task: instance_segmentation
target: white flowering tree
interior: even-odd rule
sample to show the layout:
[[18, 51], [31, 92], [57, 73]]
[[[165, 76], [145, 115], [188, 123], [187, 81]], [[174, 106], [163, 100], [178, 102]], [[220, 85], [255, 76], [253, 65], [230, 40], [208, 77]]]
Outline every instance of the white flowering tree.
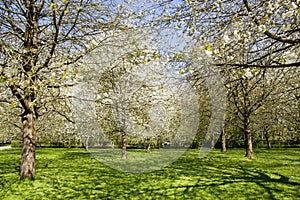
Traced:
[[61, 1], [39, 0], [10, 1], [2, 0], [0, 3], [0, 33], [1, 37], [0, 44], [0, 68], [1, 86], [4, 86], [7, 92], [6, 96], [1, 96], [9, 102], [13, 101], [23, 110], [20, 114], [22, 122], [22, 157], [20, 171], [21, 178], [32, 178], [35, 174], [35, 165], [36, 123], [39, 116], [39, 108], [51, 101], [54, 98], [58, 98], [60, 92], [60, 88], [70, 85], [71, 78], [76, 74], [75, 65], [85, 54], [89, 52], [96, 46], [102, 43], [93, 36], [105, 33], [121, 26], [122, 23], [118, 20], [121, 16], [118, 11], [118, 8], [113, 1], [87, 1], [83, 0], [73, 1], [65, 0]]
[[182, 0], [173, 4], [163, 0], [159, 2], [163, 7], [159, 17], [165, 23], [177, 26], [178, 28], [187, 32], [194, 37], [203, 42], [207, 49], [211, 51], [216, 65], [222, 66], [275, 68], [300, 66], [300, 53], [299, 46], [300, 42], [299, 33], [300, 20], [299, 13], [300, 0], [253, 1], [249, 0], [238, 1], [220, 0], [216, 1], [208, 0], [200, 1]]
[[[235, 124], [241, 131], [245, 140], [246, 156], [251, 159], [253, 156], [253, 137], [254, 135], [253, 130], [254, 124], [258, 122], [262, 116], [258, 113], [263, 112], [261, 108], [268, 106], [273, 105], [277, 98], [276, 95], [284, 93], [284, 88], [281, 86], [288, 80], [283, 76], [287, 70], [281, 69], [257, 69], [253, 68], [251, 71], [249, 68], [242, 70], [230, 70], [234, 72], [234, 76], [231, 76], [232, 73], [229, 73], [229, 79], [227, 84], [228, 92], [228, 99], [229, 101], [228, 112], [236, 116]], [[273, 119], [268, 119], [271, 121]]]
[[[201, 43], [205, 48], [208, 54], [212, 56], [213, 61], [212, 63], [230, 77], [235, 77], [236, 80], [229, 79], [228, 85], [229, 99], [234, 100], [233, 104], [239, 114], [236, 115], [243, 123], [245, 135], [246, 156], [252, 159], [251, 140], [251, 133], [246, 133], [249, 129], [250, 117], [261, 106], [263, 101], [269, 95], [270, 89], [275, 87], [276, 81], [270, 85], [264, 83], [272, 77], [264, 77], [263, 72], [258, 68], [291, 68], [300, 66], [300, 40], [299, 35], [300, 17], [300, 1], [296, 0], [254, 1], [248, 0], [239, 1], [220, 0], [216, 1], [208, 0], [200, 1], [184, 0], [171, 2], [162, 0], [157, 4], [161, 9], [155, 11], [157, 18], [156, 22], [175, 27], [181, 31], [186, 32]], [[282, 79], [276, 73], [272, 75], [268, 74], [278, 81]], [[262, 92], [255, 92], [260, 88]]]

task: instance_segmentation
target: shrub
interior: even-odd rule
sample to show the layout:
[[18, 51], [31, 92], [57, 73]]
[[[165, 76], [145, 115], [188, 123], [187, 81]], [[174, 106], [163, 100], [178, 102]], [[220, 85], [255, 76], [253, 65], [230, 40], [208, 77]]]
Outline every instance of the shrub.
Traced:
[[22, 141], [18, 140], [12, 140], [10, 145], [12, 146], [10, 147], [22, 147]]

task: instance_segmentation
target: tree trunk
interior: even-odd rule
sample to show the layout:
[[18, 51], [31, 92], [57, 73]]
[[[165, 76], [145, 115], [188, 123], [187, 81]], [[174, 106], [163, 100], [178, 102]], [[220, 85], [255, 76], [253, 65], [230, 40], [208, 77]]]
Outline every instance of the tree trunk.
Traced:
[[245, 143], [246, 149], [246, 153], [245, 157], [250, 158], [248, 159], [252, 159], [253, 157], [253, 148], [252, 139], [252, 135], [249, 129], [248, 130], [248, 126], [246, 126], [244, 127]]
[[147, 149], [147, 153], [150, 153], [151, 149], [151, 145], [149, 141]]
[[122, 131], [122, 159], [127, 159], [126, 150], [126, 132], [124, 131]]
[[215, 143], [215, 138], [214, 133], [212, 133], [211, 138], [211, 149], [214, 149]]
[[221, 151], [225, 153], [226, 151], [227, 153], [226, 142], [226, 136], [224, 128], [222, 128], [221, 137]]
[[270, 149], [271, 149], [271, 144], [269, 136], [269, 134], [267, 132], [264, 134], [266, 139], [267, 144], [267, 148]]
[[34, 113], [27, 113], [29, 114], [24, 114], [24, 116], [22, 116], [23, 129], [22, 142], [22, 156], [20, 170], [20, 177], [23, 178], [33, 178], [35, 174], [36, 171], [35, 166], [35, 153], [36, 143], [35, 139], [36, 135], [36, 129], [35, 125], [36, 117], [35, 119]]
[[69, 135], [68, 140], [68, 148], [71, 148], [71, 137]]
[[115, 145], [115, 142], [113, 134], [110, 138], [110, 141], [112, 149], [114, 149]]
[[111, 144], [112, 149], [114, 149], [114, 145], [115, 147], [114, 142], [112, 139]]
[[23, 127], [22, 138], [22, 154], [20, 170], [20, 178], [33, 178], [36, 172], [35, 165], [35, 159], [36, 137], [36, 121], [37, 117], [36, 108], [33, 103], [37, 96], [36, 89], [35, 89], [37, 77], [31, 75], [36, 65], [38, 56], [38, 31], [39, 27], [38, 22], [38, 12], [36, 12], [35, 1], [28, 1], [26, 5], [26, 26], [23, 37], [24, 37], [23, 52], [20, 58], [22, 60], [24, 73], [28, 75], [28, 83], [27, 88], [23, 90], [25, 96], [22, 97], [18, 90], [14, 85], [10, 85], [12, 92], [17, 98], [20, 102], [24, 110], [22, 116], [21, 114]]
[[85, 151], [88, 151], [89, 149], [89, 136], [87, 136], [85, 142], [85, 146], [84, 144]]
[[158, 149], [162, 148], [161, 147], [161, 139], [159, 135], [157, 141], [158, 145]]

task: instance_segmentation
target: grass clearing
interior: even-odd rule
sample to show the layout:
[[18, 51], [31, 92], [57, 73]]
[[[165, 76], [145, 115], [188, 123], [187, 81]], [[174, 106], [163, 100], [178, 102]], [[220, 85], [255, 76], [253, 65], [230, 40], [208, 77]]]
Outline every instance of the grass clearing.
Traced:
[[275, 149], [271, 150], [261, 149], [255, 149], [255, 157], [251, 162], [243, 157], [244, 149], [231, 149], [225, 154], [215, 150], [203, 158], [199, 158], [199, 150], [190, 150], [173, 163], [160, 170], [141, 174], [120, 172], [101, 163], [92, 155], [81, 149], [66, 149], [44, 148], [37, 149], [37, 174], [34, 180], [20, 180], [18, 175], [21, 150], [12, 148], [4, 151], [0, 151], [0, 199], [11, 199], [15, 200], [22, 199], [112, 199], [205, 199], [296, 199], [300, 197], [300, 149]]

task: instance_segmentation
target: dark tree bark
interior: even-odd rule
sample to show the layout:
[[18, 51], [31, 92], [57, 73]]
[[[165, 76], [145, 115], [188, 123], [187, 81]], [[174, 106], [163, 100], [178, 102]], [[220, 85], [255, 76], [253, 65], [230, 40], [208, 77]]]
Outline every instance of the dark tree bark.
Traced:
[[35, 169], [35, 153], [36, 143], [35, 139], [36, 135], [36, 128], [35, 123], [36, 119], [34, 113], [27, 113], [29, 114], [24, 114], [22, 117], [23, 128], [22, 149], [22, 156], [20, 170], [20, 177], [23, 178], [33, 178], [35, 175], [36, 170]]
[[126, 150], [126, 141], [127, 143], [126, 139], [127, 141], [126, 136], [126, 132], [124, 131], [121, 132], [122, 136], [122, 159], [127, 159]]
[[264, 134], [266, 139], [267, 144], [267, 148], [270, 149], [272, 148], [269, 136], [269, 134], [267, 132]]
[[161, 138], [162, 137], [158, 136], [157, 141], [158, 145], [158, 149], [162, 148], [161, 147]]
[[221, 135], [221, 151], [225, 153], [226, 151], [227, 153], [226, 142], [226, 134], [224, 128], [222, 128]]

